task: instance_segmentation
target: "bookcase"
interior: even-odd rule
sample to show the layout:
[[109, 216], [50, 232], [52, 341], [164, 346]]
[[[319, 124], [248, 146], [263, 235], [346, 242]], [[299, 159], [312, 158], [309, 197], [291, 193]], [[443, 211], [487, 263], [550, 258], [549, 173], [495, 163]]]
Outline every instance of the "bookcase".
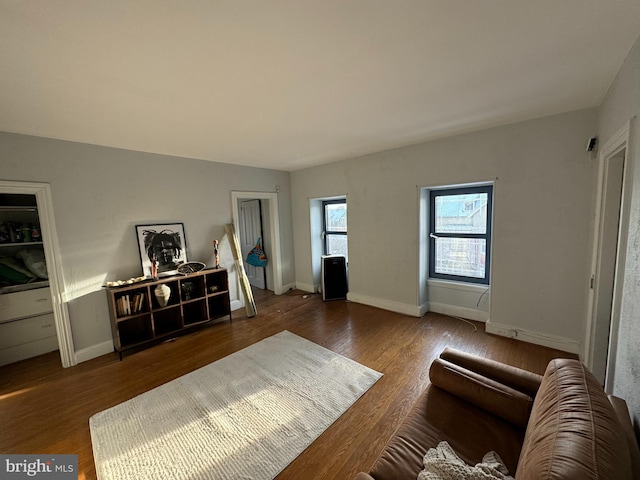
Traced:
[[[222, 267], [217, 269], [207, 269], [194, 273], [169, 277], [118, 287], [108, 287], [107, 292], [114, 347], [122, 360], [123, 352], [130, 349], [138, 349], [185, 333], [197, 327], [222, 321], [231, 320], [230, 300], [228, 286], [228, 271]], [[166, 305], [161, 305], [155, 294], [155, 290], [160, 285], [166, 285], [170, 290], [170, 295]]]

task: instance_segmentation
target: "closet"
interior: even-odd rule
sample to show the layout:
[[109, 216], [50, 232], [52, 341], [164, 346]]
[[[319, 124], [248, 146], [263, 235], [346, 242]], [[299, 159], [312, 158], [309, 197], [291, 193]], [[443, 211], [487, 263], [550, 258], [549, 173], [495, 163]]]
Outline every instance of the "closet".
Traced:
[[58, 345], [42, 239], [37, 204], [35, 195], [0, 193], [0, 365], [4, 365], [52, 351], [57, 350]]

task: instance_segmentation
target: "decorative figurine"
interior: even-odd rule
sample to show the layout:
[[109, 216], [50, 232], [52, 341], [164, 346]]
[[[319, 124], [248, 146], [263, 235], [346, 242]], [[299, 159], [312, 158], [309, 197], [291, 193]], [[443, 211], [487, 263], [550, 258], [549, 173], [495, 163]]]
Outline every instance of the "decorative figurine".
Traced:
[[158, 275], [157, 262], [155, 254], [154, 253], [151, 257], [152, 269], [151, 267], [152, 274], [152, 278], [157, 281]]
[[215, 267], [216, 269], [220, 268], [219, 254], [218, 241], [219, 240], [215, 240], [213, 241], [214, 249], [215, 263]]

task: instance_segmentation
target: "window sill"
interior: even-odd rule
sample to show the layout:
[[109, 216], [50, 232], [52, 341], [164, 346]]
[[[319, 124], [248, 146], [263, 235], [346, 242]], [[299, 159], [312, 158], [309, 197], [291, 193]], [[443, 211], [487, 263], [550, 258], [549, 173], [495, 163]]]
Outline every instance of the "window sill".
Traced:
[[490, 289], [490, 285], [489, 285], [461, 282], [447, 280], [435, 279], [427, 279], [427, 286], [431, 287], [444, 288], [467, 291], [472, 292], [482, 293]]

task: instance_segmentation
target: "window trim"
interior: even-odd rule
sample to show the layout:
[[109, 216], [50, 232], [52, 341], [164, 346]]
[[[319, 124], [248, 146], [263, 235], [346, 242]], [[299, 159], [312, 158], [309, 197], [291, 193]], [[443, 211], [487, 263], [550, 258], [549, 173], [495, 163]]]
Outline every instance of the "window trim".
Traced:
[[335, 231], [327, 229], [326, 214], [326, 206], [334, 204], [347, 204], [346, 198], [338, 198], [340, 199], [322, 200], [322, 228], [323, 250], [323, 255], [329, 255], [328, 248], [327, 235], [342, 235], [346, 237], [348, 232], [348, 225], [347, 227], [347, 231]]
[[[447, 280], [466, 283], [490, 285], [492, 238], [493, 194], [493, 184], [488, 184], [480, 185], [476, 185], [449, 187], [440, 187], [429, 190], [429, 211], [428, 232], [429, 258], [428, 279], [434, 279]], [[487, 210], [487, 216], [486, 233], [482, 234], [468, 233], [470, 234], [456, 233], [435, 233], [435, 198], [439, 196], [448, 195], [477, 194], [479, 193], [488, 193]], [[438, 273], [435, 270], [436, 255], [435, 254], [435, 241], [437, 237], [444, 238], [460, 238], [485, 239], [486, 243], [485, 256], [485, 274], [484, 278]]]

